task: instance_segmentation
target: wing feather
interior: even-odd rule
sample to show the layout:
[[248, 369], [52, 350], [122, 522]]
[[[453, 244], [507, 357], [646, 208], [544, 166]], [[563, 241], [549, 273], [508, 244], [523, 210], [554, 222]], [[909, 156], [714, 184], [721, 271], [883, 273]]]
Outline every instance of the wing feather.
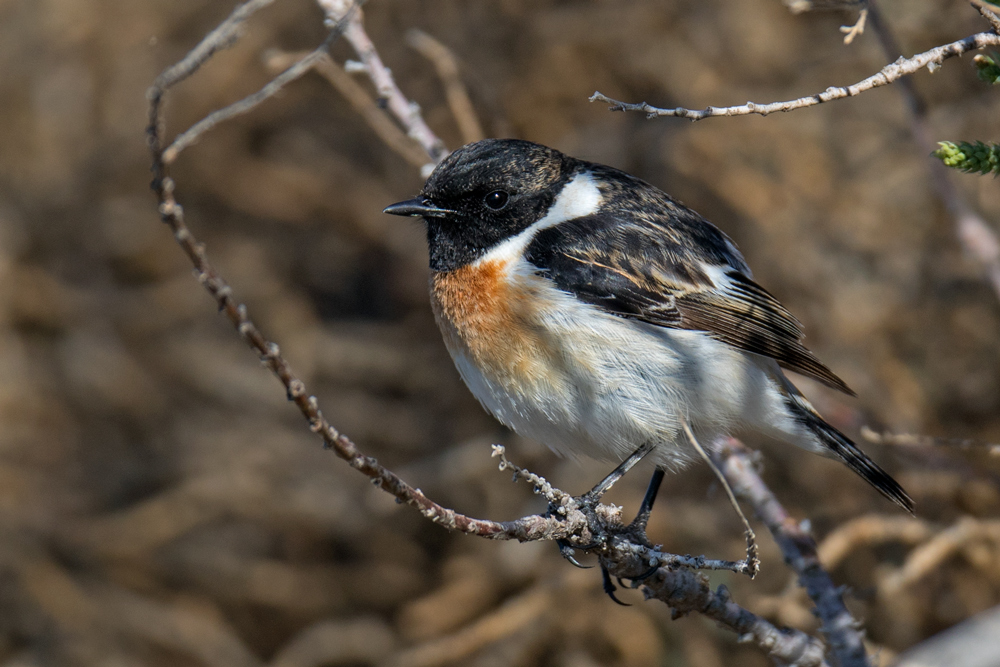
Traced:
[[602, 214], [575, 219], [541, 231], [529, 246], [526, 258], [565, 290], [616, 315], [671, 328], [703, 331], [732, 347], [776, 360], [782, 367], [802, 374], [853, 396], [854, 392], [801, 343], [804, 334], [801, 324], [772, 295], [749, 278], [749, 269], [730, 240], [706, 220], [671, 200], [665, 201], [674, 224], [666, 226], [645, 212]]

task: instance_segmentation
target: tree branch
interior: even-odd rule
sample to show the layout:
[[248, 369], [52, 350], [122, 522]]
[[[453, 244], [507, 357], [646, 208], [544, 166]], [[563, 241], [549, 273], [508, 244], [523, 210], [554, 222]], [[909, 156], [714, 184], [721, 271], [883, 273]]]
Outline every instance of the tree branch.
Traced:
[[346, 20], [345, 38], [352, 46], [364, 65], [367, 74], [374, 84], [380, 98], [384, 100], [387, 108], [403, 126], [409, 136], [421, 144], [435, 166], [449, 154], [443, 143], [427, 125], [423, 119], [419, 105], [407, 99], [397, 85], [390, 70], [385, 66], [372, 41], [364, 29], [362, 12], [351, 12], [352, 3], [348, 0], [316, 0], [326, 14], [328, 24], [338, 24]]
[[781, 550], [788, 565], [797, 573], [800, 583], [813, 601], [824, 633], [840, 667], [868, 667], [870, 663], [864, 648], [863, 637], [858, 624], [845, 606], [842, 595], [820, 563], [815, 542], [806, 529], [792, 519], [757, 473], [749, 451], [741, 443], [727, 437], [718, 449], [721, 467], [738, 495], [751, 505], [757, 515], [767, 526]]
[[1000, 9], [997, 5], [986, 0], [970, 0], [970, 2], [993, 27], [994, 32], [1000, 33]]
[[[671, 570], [661, 567], [654, 575], [643, 582], [642, 590], [646, 599], [658, 599], [670, 605], [674, 619], [695, 610], [737, 632], [742, 642], [752, 642], [767, 652], [770, 657], [782, 663], [799, 667], [824, 667], [828, 665], [824, 658], [824, 648], [821, 642], [799, 631], [779, 628], [762, 618], [732, 602], [728, 589], [722, 584], [713, 593], [705, 576], [688, 570]], [[628, 576], [628, 571], [623, 575], [623, 569], [609, 561], [601, 561], [606, 563], [612, 576]]]
[[869, 90], [890, 84], [925, 67], [932, 71], [941, 65], [944, 60], [986, 47], [1000, 45], [1000, 36], [994, 32], [982, 32], [952, 43], [935, 48], [907, 59], [901, 57], [893, 63], [885, 66], [878, 73], [850, 86], [844, 87], [831, 87], [821, 93], [788, 101], [763, 104], [748, 102], [742, 105], [725, 107], [710, 107], [700, 110], [681, 108], [659, 108], [646, 103], [627, 103], [610, 98], [597, 91], [588, 100], [610, 103], [610, 111], [632, 111], [645, 113], [650, 118], [665, 116], [686, 118], [695, 121], [710, 117], [758, 114], [765, 116], [771, 113], [784, 112], [858, 95]]
[[[428, 156], [421, 146], [404, 133], [361, 85], [325, 52], [320, 59], [313, 65], [313, 69], [327, 80], [351, 105], [362, 117], [385, 144], [412, 165], [420, 169], [427, 164]], [[275, 51], [268, 54], [265, 59], [266, 67], [278, 73], [308, 54]]]

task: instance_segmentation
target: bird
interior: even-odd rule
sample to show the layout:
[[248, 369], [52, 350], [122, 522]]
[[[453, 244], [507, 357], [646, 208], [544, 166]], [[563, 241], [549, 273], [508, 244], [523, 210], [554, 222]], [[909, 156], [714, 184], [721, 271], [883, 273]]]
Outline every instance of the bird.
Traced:
[[803, 326], [773, 295], [755, 282], [750, 268], [734, 242], [716, 226], [657, 187], [616, 168], [578, 159], [543, 145], [518, 139], [487, 139], [460, 147], [434, 168], [417, 197], [388, 206], [384, 213], [424, 219], [429, 253], [431, 306], [446, 346], [464, 382], [486, 410], [519, 435], [542, 443], [561, 455], [622, 462], [588, 497], [597, 499], [631, 466], [648, 455], [656, 469], [639, 512], [644, 525], [665, 472], [680, 470], [699, 457], [685, 430], [704, 443], [725, 435], [761, 434], [843, 462], [887, 498], [912, 514], [915, 505], [904, 489], [845, 435], [825, 420], [782, 371], [790, 370], [854, 397], [852, 389], [803, 345]]

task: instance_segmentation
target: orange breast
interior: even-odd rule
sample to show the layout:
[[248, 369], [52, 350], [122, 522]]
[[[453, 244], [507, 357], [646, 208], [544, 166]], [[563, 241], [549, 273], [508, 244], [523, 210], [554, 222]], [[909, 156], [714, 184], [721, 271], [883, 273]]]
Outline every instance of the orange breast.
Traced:
[[499, 260], [482, 262], [452, 271], [436, 273], [432, 278], [432, 306], [451, 354], [462, 353], [492, 380], [507, 386], [532, 382], [549, 374], [553, 354], [538, 320], [539, 288], [531, 284], [530, 279], [510, 276], [510, 264]]

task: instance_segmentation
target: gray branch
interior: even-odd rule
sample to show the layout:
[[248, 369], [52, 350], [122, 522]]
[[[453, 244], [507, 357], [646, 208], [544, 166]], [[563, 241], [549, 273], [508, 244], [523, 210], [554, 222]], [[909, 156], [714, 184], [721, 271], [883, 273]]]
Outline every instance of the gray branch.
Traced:
[[993, 31], [979, 33], [949, 44], [940, 46], [909, 58], [901, 57], [893, 63], [885, 66], [878, 73], [850, 86], [844, 87], [831, 86], [823, 92], [789, 101], [762, 104], [751, 102], [742, 105], [722, 107], [711, 106], [700, 110], [681, 108], [661, 108], [645, 103], [628, 103], [613, 99], [597, 91], [588, 99], [592, 102], [598, 101], [611, 104], [610, 111], [628, 111], [645, 113], [648, 118], [667, 116], [686, 118], [694, 121], [712, 117], [758, 114], [765, 116], [771, 113], [784, 112], [858, 95], [869, 90], [887, 85], [927, 67], [931, 71], [938, 68], [947, 59], [989, 46], [1000, 45], [1000, 35]]
[[841, 591], [823, 568], [817, 555], [816, 543], [806, 530], [788, 514], [755, 470], [750, 451], [737, 441], [727, 438], [717, 447], [720, 466], [737, 495], [752, 506], [756, 515], [768, 528], [782, 552], [786, 562], [798, 575], [800, 585], [805, 588], [816, 607], [816, 613], [822, 623], [821, 628], [840, 667], [869, 667], [870, 663], [865, 650], [859, 623], [852, 616], [844, 603]]

